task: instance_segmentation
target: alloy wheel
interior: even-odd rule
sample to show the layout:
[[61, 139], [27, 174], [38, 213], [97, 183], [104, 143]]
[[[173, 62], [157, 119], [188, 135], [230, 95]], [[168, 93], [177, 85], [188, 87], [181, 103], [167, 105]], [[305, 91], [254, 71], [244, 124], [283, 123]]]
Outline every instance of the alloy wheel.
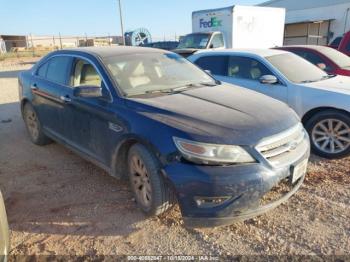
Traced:
[[323, 152], [331, 154], [335, 154], [343, 152], [349, 148], [350, 144], [350, 129], [348, 125], [344, 122], [338, 119], [326, 119], [317, 123], [313, 128], [311, 133], [313, 142], [316, 147]]
[[140, 203], [141, 204], [146, 207], [150, 207], [152, 203], [152, 189], [150, 179], [146, 168], [142, 160], [142, 159], [135, 155], [133, 156], [132, 156], [130, 165], [131, 181], [132, 186], [136, 195], [137, 199]]
[[39, 125], [38, 120], [36, 114], [33, 110], [26, 110], [26, 112], [25, 117], [28, 130], [33, 139], [37, 139], [39, 135]]

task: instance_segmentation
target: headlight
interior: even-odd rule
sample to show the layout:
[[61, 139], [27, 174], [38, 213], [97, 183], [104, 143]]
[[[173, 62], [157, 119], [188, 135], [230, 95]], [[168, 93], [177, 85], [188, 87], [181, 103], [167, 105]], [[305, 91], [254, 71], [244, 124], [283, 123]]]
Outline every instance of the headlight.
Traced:
[[206, 164], [228, 164], [249, 163], [257, 162], [249, 153], [240, 146], [228, 145], [210, 144], [197, 142], [179, 138], [173, 137], [174, 142], [176, 146], [183, 156], [183, 157], [192, 162]]

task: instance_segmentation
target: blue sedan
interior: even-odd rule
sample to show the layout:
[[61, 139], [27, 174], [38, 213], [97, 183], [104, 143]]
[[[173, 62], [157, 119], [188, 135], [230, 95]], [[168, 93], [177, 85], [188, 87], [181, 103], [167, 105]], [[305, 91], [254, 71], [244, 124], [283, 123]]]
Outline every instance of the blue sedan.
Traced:
[[[86, 48], [56, 51], [43, 58], [31, 69], [19, 75], [19, 89], [22, 113], [31, 141], [39, 146], [55, 141], [61, 143], [102, 168], [115, 178], [128, 178], [138, 206], [148, 215], [160, 215], [178, 201], [186, 225], [196, 227], [224, 225], [261, 214], [285, 201], [297, 191], [304, 179], [309, 153], [308, 137], [295, 113], [283, 103], [244, 88], [234, 88], [216, 81], [209, 75], [179, 55], [163, 50], [136, 47]], [[282, 182], [288, 184], [290, 190], [278, 198], [261, 205], [261, 199]]]

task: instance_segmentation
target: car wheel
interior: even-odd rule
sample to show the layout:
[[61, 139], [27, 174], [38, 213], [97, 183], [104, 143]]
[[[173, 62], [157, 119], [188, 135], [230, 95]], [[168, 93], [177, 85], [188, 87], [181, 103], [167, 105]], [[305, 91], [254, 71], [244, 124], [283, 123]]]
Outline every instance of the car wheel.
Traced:
[[130, 148], [128, 156], [129, 178], [131, 187], [138, 205], [144, 213], [150, 216], [156, 215], [156, 216], [161, 214], [168, 210], [173, 204], [174, 195], [165, 183], [164, 179], [160, 173], [159, 163], [155, 156], [143, 146], [137, 143]]
[[31, 140], [34, 144], [39, 145], [44, 145], [48, 144], [52, 141], [43, 133], [40, 122], [36, 113], [34, 109], [30, 103], [26, 103], [24, 106], [23, 111], [23, 118]]
[[309, 134], [311, 142], [311, 146], [314, 153], [322, 157], [331, 159], [344, 157], [350, 154], [350, 117], [346, 114], [338, 111], [332, 110], [321, 112], [315, 115], [307, 122], [305, 126]]

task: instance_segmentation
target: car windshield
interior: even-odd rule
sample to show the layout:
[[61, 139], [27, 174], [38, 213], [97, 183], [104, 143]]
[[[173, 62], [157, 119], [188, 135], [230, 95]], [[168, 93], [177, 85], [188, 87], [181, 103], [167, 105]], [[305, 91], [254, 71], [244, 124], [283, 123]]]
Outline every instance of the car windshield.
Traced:
[[177, 48], [179, 49], [184, 48], [204, 49], [205, 49], [208, 43], [210, 34], [201, 33], [197, 33], [195, 34], [191, 34], [186, 36], [182, 38]]
[[318, 51], [322, 54], [329, 58], [331, 60], [341, 68], [349, 68], [350, 66], [350, 57], [332, 48], [320, 48]]
[[133, 54], [109, 57], [103, 60], [121, 91], [122, 90], [126, 96], [132, 96], [160, 92], [174, 92], [188, 88], [199, 87], [207, 85], [216, 85], [215, 80], [206, 73], [194, 65], [184, 58], [176, 54], [170, 53], [146, 53], [142, 54]]
[[290, 81], [296, 83], [301, 83], [314, 82], [326, 79], [330, 77], [322, 70], [317, 67], [306, 60], [294, 54], [290, 53], [283, 53], [285, 54], [274, 55], [265, 58], [277, 69]]

